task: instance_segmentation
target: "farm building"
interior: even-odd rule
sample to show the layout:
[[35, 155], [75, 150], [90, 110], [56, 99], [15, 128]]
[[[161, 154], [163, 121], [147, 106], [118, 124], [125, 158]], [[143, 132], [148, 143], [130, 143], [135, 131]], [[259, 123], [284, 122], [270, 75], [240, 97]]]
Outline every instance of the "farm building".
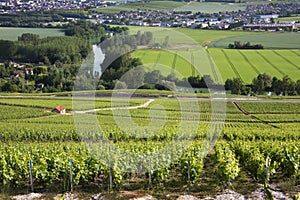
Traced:
[[294, 23], [279, 23], [277, 24], [246, 24], [242, 27], [247, 30], [260, 30], [269, 31], [274, 30], [272, 31], [288, 29], [291, 30], [296, 30], [298, 27], [298, 25]]
[[60, 106], [62, 105], [58, 106], [54, 109], [53, 108], [53, 112], [56, 112], [61, 114], [65, 114], [66, 112], [66, 108], [65, 110], [64, 106]]

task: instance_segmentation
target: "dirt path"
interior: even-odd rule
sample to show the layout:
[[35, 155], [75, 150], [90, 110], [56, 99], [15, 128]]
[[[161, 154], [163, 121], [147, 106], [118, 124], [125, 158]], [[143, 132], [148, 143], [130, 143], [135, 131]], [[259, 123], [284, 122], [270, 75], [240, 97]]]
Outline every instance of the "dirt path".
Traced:
[[113, 107], [103, 108], [95, 109], [80, 111], [74, 111], [74, 113], [81, 113], [79, 114], [88, 113], [100, 111], [111, 110], [131, 109], [136, 109], [140, 108], [147, 107], [151, 104], [150, 103], [154, 101], [154, 99], [149, 99], [148, 101], [143, 104], [137, 106], [133, 106], [119, 107]]

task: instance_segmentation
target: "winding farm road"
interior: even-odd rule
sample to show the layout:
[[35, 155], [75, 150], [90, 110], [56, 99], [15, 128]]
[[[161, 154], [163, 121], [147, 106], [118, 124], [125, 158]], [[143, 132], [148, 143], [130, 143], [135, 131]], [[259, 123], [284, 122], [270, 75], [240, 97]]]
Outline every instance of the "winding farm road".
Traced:
[[136, 109], [140, 108], [147, 107], [151, 104], [150, 103], [154, 101], [154, 99], [149, 99], [148, 101], [143, 104], [135, 106], [131, 106], [117, 107], [100, 108], [98, 109], [85, 110], [81, 111], [74, 111], [74, 113], [78, 113], [82, 114], [85, 113], [89, 113], [99, 111], [110, 110], [114, 110], [129, 109]]

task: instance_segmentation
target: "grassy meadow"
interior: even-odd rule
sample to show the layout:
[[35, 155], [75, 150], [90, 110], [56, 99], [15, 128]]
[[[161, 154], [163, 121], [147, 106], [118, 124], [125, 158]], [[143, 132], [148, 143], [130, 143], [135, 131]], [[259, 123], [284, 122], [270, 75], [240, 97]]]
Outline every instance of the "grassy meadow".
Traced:
[[[290, 77], [294, 80], [298, 80], [300, 76], [299, 56], [300, 42], [299, 33], [276, 33], [262, 32], [258, 33], [254, 32], [205, 30], [185, 29], [176, 29], [152, 27], [128, 27], [132, 34], [138, 31], [150, 31], [154, 34], [152, 43], [158, 43], [162, 44], [168, 36], [168, 45], [164, 50], [154, 49], [138, 49], [132, 55], [141, 59], [146, 66], [146, 71], [158, 69], [166, 76], [175, 71], [182, 75], [176, 77], [186, 77], [194, 75], [198, 75], [210, 74], [215, 80], [222, 79], [222, 84], [229, 78], [240, 77], [244, 83], [251, 83], [253, 78], [262, 73], [266, 73], [281, 78], [286, 75]], [[234, 41], [249, 42], [253, 44], [261, 44], [266, 48], [263, 50], [233, 50], [227, 49], [229, 43], [233, 43]], [[161, 68], [160, 64], [166, 66]], [[194, 70], [196, 68], [200, 70]]]
[[246, 9], [246, 4], [244, 4], [238, 3], [240, 4], [234, 3], [216, 3], [194, 2], [190, 2], [183, 6], [176, 8], [175, 11], [191, 11], [194, 13], [200, 12], [203, 13], [212, 13], [227, 12], [225, 11], [231, 12], [235, 12], [240, 10], [243, 11]]
[[52, 29], [46, 28], [28, 28], [10, 27], [0, 27], [0, 39], [5, 40], [17, 40], [18, 38], [19, 35], [20, 37], [23, 33], [27, 33], [38, 34], [42, 38], [50, 36], [64, 36], [64, 33], [62, 29], [56, 29], [50, 28]]
[[191, 11], [194, 13], [200, 12], [205, 13], [216, 13], [228, 11], [229, 12], [234, 11], [245, 10], [246, 8], [246, 4], [236, 3], [218, 3], [196, 2], [190, 2], [166, 1], [147, 1], [145, 2], [133, 2], [125, 4], [120, 4], [118, 5], [99, 8], [93, 8], [92, 10], [97, 12], [106, 13], [117, 13], [121, 11], [134, 11], [139, 9], [142, 10], [156, 10], [177, 11]]
[[[189, 51], [181, 50], [176, 51], [172, 50], [168, 51], [162, 50], [145, 49], [136, 50], [132, 55], [141, 59], [146, 66], [146, 71], [150, 71], [156, 69], [160, 70], [163, 75], [166, 76], [175, 71], [182, 75], [177, 78], [188, 77], [194, 75], [202, 75], [209, 74], [214, 79], [222, 77], [222, 84], [229, 78], [239, 77], [245, 83], [251, 83], [253, 78], [259, 74], [264, 73], [281, 78], [286, 74], [294, 80], [298, 80], [300, 76], [299, 56], [300, 52], [299, 50], [236, 50], [213, 48], [209, 48], [207, 51], [203, 50], [194, 50], [190, 49]], [[210, 56], [213, 62], [209, 62], [208, 56]], [[199, 70], [193, 70], [195, 66]], [[214, 73], [218, 73], [219, 71], [220, 75]]]
[[209, 47], [223, 48], [227, 48], [229, 44], [235, 42], [233, 41], [249, 42], [255, 44], [259, 43], [263, 45], [265, 49], [300, 49], [300, 33], [280, 32], [275, 32], [273, 33], [263, 33], [247, 35], [244, 34], [218, 39], [215, 40], [209, 44]]
[[186, 4], [185, 2], [167, 1], [150, 1], [146, 2], [134, 2], [125, 4], [121, 4], [113, 6], [104, 7], [100, 8], [93, 8], [92, 10], [97, 12], [108, 13], [117, 13], [121, 11], [134, 11], [139, 9], [144, 10], [174, 10], [174, 9], [185, 5]]

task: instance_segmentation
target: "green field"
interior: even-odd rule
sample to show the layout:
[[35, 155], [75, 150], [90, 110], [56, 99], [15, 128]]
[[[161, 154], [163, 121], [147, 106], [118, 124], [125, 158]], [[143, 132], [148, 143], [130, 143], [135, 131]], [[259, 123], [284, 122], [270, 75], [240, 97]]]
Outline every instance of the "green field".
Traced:
[[62, 29], [57, 29], [39, 28], [20, 28], [4, 27], [0, 27], [0, 39], [5, 40], [17, 40], [18, 38], [18, 36], [20, 36], [24, 33], [31, 33], [40, 35], [41, 39], [42, 38], [50, 36], [64, 36], [64, 33]]
[[182, 2], [170, 1], [151, 1], [147, 2], [136, 2], [124, 4], [117, 5], [115, 6], [110, 6], [101, 8], [91, 9], [94, 11], [106, 13], [117, 13], [121, 11], [134, 11], [139, 9], [142, 10], [173, 10], [186, 4], [187, 3]]
[[249, 42], [255, 44], [261, 44], [267, 49], [300, 49], [300, 34], [298, 33], [281, 33], [275, 32], [277, 33], [272, 33], [245, 35], [241, 35], [223, 38], [223, 39], [216, 40], [209, 44], [209, 47], [223, 48], [227, 48], [229, 44], [234, 42], [234, 41]]
[[176, 8], [175, 11], [191, 11], [194, 13], [200, 12], [203, 13], [210, 13], [229, 12], [235, 12], [240, 10], [243, 11], [246, 9], [246, 4], [226, 3], [205, 3], [191, 2], [181, 7]]
[[298, 15], [299, 16], [285, 17], [280, 18], [276, 19], [280, 22], [291, 21], [296, 21], [296, 22], [300, 21], [300, 16]]
[[146, 2], [134, 2], [125, 4], [121, 4], [113, 6], [104, 7], [100, 8], [92, 9], [93, 11], [105, 13], [117, 13], [121, 11], [134, 11], [139, 9], [142, 10], [156, 10], [179, 11], [191, 11], [194, 13], [200, 12], [205, 13], [216, 13], [229, 11], [228, 12], [243, 10], [242, 11], [246, 9], [246, 4], [230, 3], [220, 3], [192, 2], [188, 3], [184, 2], [170, 1], [148, 1]]
[[[287, 75], [296, 81], [300, 76], [299, 70], [300, 68], [299, 63], [300, 35], [297, 33], [270, 33], [264, 32], [258, 33], [252, 32], [230, 31], [199, 30], [189, 29], [175, 29], [148, 27], [128, 27], [132, 34], [138, 31], [150, 31], [154, 34], [152, 43], [163, 43], [165, 38], [169, 36], [169, 45], [165, 47], [165, 51], [154, 49], [143, 50], [139, 49], [134, 52], [132, 56], [140, 58], [144, 64], [153, 64], [146, 67], [146, 71], [153, 69], [159, 69], [165, 77], [175, 70], [183, 76], [202, 75], [209, 74], [213, 79], [223, 83], [229, 78], [240, 77], [244, 83], [251, 83], [254, 77], [261, 73], [265, 73], [280, 78]], [[238, 40], [242, 42], [250, 42], [253, 44], [260, 43], [267, 49], [263, 50], [233, 50], [227, 49], [228, 44]], [[160, 64], [170, 68], [159, 67]], [[193, 70], [193, 66], [201, 70]], [[208, 53], [211, 57], [211, 61], [208, 57]], [[200, 43], [202, 47], [196, 45]], [[174, 54], [181, 55], [176, 57]], [[222, 77], [222, 81], [218, 80]]]
[[[258, 34], [254, 32], [238, 31], [233, 31], [211, 30], [201, 30], [185, 28], [178, 28], [180, 29], [172, 28], [150, 27], [127, 26], [125, 26], [129, 28], [129, 32], [132, 34], [138, 33], [136, 32], [141, 31], [143, 32], [146, 31], [152, 32], [154, 37], [153, 42], [161, 42], [166, 38], [164, 37], [169, 36], [169, 41], [170, 45], [182, 45], [197, 44], [197, 43], [203, 46], [203, 47], [208, 45], [209, 44], [213, 41], [229, 37], [239, 36], [243, 36], [247, 37], [248, 35], [253, 34], [257, 35]], [[258, 33], [261, 34], [266, 34], [264, 33]]]
[[[119, 110], [114, 111], [104, 110], [89, 114], [84, 117], [95, 117], [96, 124], [101, 126], [102, 132], [91, 123], [83, 118], [79, 122], [74, 113], [68, 112], [67, 116], [47, 112], [39, 107], [61, 104], [69, 106], [73, 98], [37, 97], [2, 97], [0, 108], [0, 148], [1, 158], [0, 162], [1, 192], [0, 198], [8, 200], [10, 195], [27, 193], [30, 189], [28, 161], [33, 160], [33, 171], [34, 191], [47, 195], [47, 199], [52, 199], [58, 192], [63, 193], [70, 190], [70, 177], [69, 160], [72, 159], [72, 174], [73, 194], [92, 195], [100, 192], [104, 199], [116, 199], [120, 198], [119, 194], [132, 193], [142, 194], [149, 193], [157, 198], [166, 198], [171, 194], [176, 197], [187, 191], [188, 163], [190, 163], [190, 172], [191, 190], [189, 194], [202, 198], [220, 193], [225, 189], [230, 177], [231, 189], [243, 195], [247, 195], [259, 188], [265, 181], [265, 168], [266, 158], [271, 159], [270, 168], [274, 173], [269, 173], [270, 183], [291, 196], [297, 193], [295, 186], [299, 184], [300, 171], [297, 167], [299, 163], [300, 145], [299, 127], [300, 102], [237, 102], [238, 105], [250, 114], [245, 115], [230, 101], [224, 104], [227, 114], [224, 119], [224, 126], [216, 144], [206, 156], [202, 157], [207, 132], [212, 124], [210, 122], [213, 115], [212, 101], [189, 99], [184, 100], [168, 99], [156, 99], [148, 106], [143, 108], [126, 110], [130, 113], [130, 118], [135, 124], [126, 123], [129, 117]], [[100, 107], [105, 107], [110, 103], [110, 98], [96, 98], [96, 104]], [[184, 133], [176, 144], [172, 144], [168, 149], [164, 149], [177, 135], [181, 128]], [[129, 100], [133, 106], [144, 102], [148, 99], [133, 99]], [[109, 159], [114, 165], [111, 169], [106, 164], [102, 157]], [[150, 162], [153, 168], [151, 172], [151, 179], [145, 167], [149, 167]], [[184, 138], [188, 138], [194, 133], [193, 143], [188, 143]], [[153, 152], [160, 156], [150, 158], [145, 155]], [[166, 162], [171, 159], [171, 163], [165, 167], [158, 159]], [[108, 154], [114, 151], [115, 145], [119, 150], [118, 154]], [[97, 151], [88, 151], [87, 146], [94, 149], [98, 146]], [[110, 143], [102, 142], [103, 137], [107, 138]], [[110, 173], [112, 177], [112, 188], [110, 189]], [[125, 127], [120, 126], [119, 122], [125, 122]], [[85, 99], [87, 104], [92, 99]], [[152, 188], [148, 188], [151, 180]], [[123, 103], [123, 98], [117, 100]], [[139, 156], [131, 156], [132, 153]], [[218, 108], [217, 112], [223, 111]]]
[[[245, 83], [251, 83], [254, 77], [255, 77], [259, 74], [264, 73], [281, 78], [286, 74], [294, 80], [298, 80], [300, 76], [299, 56], [297, 56], [300, 52], [299, 50], [236, 50], [211, 48], [206, 52], [205, 50], [192, 51], [192, 48], [188, 51], [182, 51], [168, 52], [160, 50], [138, 50], [133, 53], [133, 56], [141, 59], [146, 66], [146, 71], [157, 69], [161, 69], [160, 64], [168, 67], [160, 71], [165, 76], [169, 75], [173, 69], [181, 74], [182, 76], [187, 77], [200, 74], [201, 75], [209, 74], [215, 80], [219, 75], [213, 73], [216, 73], [214, 68], [217, 68], [223, 80], [223, 84], [228, 78], [240, 77]], [[193, 71], [193, 66], [200, 68], [200, 73], [197, 73], [199, 70]], [[207, 53], [208, 52], [212, 59], [213, 63], [209, 62]], [[182, 56], [175, 56], [175, 53]], [[153, 64], [149, 66], [148, 64]]]

